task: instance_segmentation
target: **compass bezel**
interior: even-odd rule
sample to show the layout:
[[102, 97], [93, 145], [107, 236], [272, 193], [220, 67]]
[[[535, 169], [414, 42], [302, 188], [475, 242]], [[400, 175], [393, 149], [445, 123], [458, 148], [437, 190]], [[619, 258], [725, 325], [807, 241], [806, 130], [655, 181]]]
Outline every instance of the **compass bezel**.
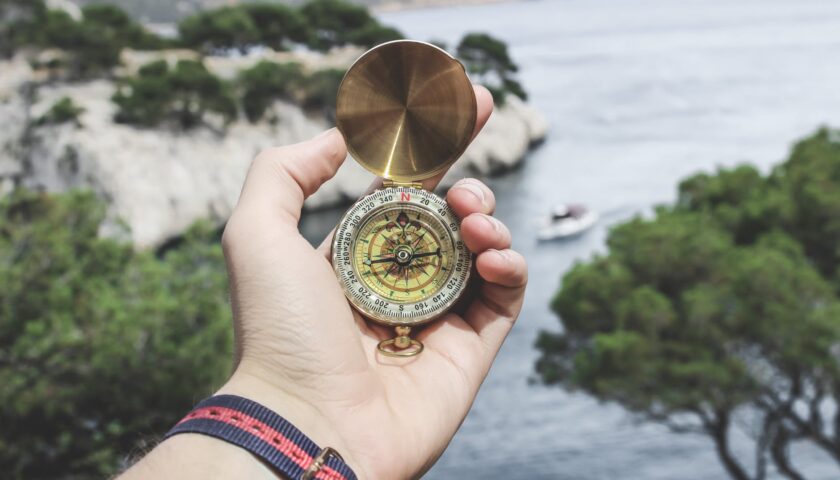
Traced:
[[[375, 191], [356, 202], [341, 218], [331, 243], [331, 262], [343, 291], [351, 305], [366, 317], [378, 323], [390, 326], [412, 326], [421, 325], [437, 319], [454, 306], [466, 290], [471, 274], [473, 263], [473, 256], [461, 238], [460, 221], [444, 199], [428, 191], [409, 187], [391, 187]], [[353, 257], [353, 248], [362, 225], [371, 217], [384, 210], [400, 206], [409, 209], [421, 209], [438, 218], [445, 227], [453, 245], [451, 263], [452, 269], [445, 285], [417, 302], [396, 302], [384, 297], [367, 287], [357, 271]]]

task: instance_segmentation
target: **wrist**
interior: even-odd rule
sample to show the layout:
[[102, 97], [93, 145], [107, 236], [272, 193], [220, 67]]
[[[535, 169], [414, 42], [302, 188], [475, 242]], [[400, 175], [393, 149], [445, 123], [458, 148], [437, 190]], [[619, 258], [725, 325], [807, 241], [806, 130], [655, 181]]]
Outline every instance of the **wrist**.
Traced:
[[280, 388], [275, 384], [266, 380], [260, 375], [245, 368], [240, 365], [225, 385], [217, 391], [216, 395], [226, 394], [240, 396], [261, 404], [283, 417], [314, 442], [322, 448], [329, 447], [337, 451], [348, 465], [353, 469], [359, 478], [364, 478], [357, 462], [347, 443], [332, 427], [329, 421], [319, 409], [301, 397]]

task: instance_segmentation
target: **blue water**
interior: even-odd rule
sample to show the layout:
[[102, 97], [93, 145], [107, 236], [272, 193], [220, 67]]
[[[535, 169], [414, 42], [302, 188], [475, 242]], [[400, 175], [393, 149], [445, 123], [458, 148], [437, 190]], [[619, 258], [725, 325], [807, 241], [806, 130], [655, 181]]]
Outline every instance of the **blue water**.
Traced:
[[[695, 172], [749, 160], [765, 170], [785, 157], [790, 142], [823, 124], [840, 125], [840, 2], [833, 0], [586, 0], [552, 1], [545, 0], [400, 12], [380, 16], [416, 39], [441, 39], [452, 45], [467, 31], [486, 31], [507, 41], [533, 105], [546, 115], [551, 126], [547, 142], [531, 154], [522, 168], [506, 176], [487, 180], [498, 196], [498, 215], [515, 234], [514, 246], [529, 258], [531, 278], [525, 308], [485, 383], [472, 410], [447, 452], [426, 478], [537, 479], [674, 479], [697, 480], [727, 478], [706, 437], [674, 434], [661, 426], [637, 422], [619, 406], [600, 404], [588, 396], [528, 383], [537, 354], [532, 345], [541, 328], [559, 332], [560, 324], [547, 307], [562, 275], [572, 264], [602, 250], [609, 225], [673, 199], [678, 179]], [[575, 241], [537, 244], [534, 221], [554, 204], [567, 201], [583, 202], [605, 214], [601, 225]], [[839, 467], [818, 450], [798, 445], [792, 461], [810, 479], [840, 479]], [[310, 215], [302, 225], [310, 238], [325, 234], [336, 222], [338, 211]], [[745, 464], [753, 465], [747, 432], [735, 436], [736, 451]]]

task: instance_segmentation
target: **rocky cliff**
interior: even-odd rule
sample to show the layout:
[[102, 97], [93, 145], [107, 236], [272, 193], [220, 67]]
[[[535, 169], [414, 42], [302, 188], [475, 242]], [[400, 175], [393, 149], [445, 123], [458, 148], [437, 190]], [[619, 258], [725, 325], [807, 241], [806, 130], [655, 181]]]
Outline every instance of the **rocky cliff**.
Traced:
[[[315, 135], [330, 126], [323, 117], [308, 115], [296, 105], [279, 102], [273, 105], [275, 121], [252, 124], [244, 120], [235, 122], [223, 133], [201, 128], [186, 132], [163, 129], [145, 129], [113, 123], [114, 106], [110, 99], [116, 87], [112, 81], [104, 80], [77, 83], [49, 82], [30, 69], [28, 62], [20, 57], [0, 64], [0, 184], [5, 192], [17, 185], [53, 192], [76, 188], [91, 188], [109, 202], [111, 219], [119, 219], [129, 227], [131, 238], [138, 247], [154, 246], [180, 233], [197, 219], [209, 218], [223, 224], [235, 205], [247, 167], [254, 155], [266, 147], [297, 142]], [[534, 109], [515, 98], [510, 98], [503, 107], [497, 109], [483, 131], [453, 168], [444, 183], [469, 175], [489, 175], [513, 167], [524, 158], [530, 146], [545, 137], [546, 122]], [[367, 188], [373, 177], [349, 158], [337, 175], [306, 202], [306, 208], [313, 209], [337, 205], [355, 198]], [[67, 96], [84, 109], [77, 123], [37, 126], [33, 123], [59, 99]], [[243, 64], [255, 62], [253, 57], [235, 60], [208, 60], [207, 65], [221, 76], [228, 76]], [[310, 58], [303, 61], [331, 64], [353, 58], [354, 54], [339, 52], [335, 58]], [[124, 62], [130, 70], [140, 60], [130, 52]]]

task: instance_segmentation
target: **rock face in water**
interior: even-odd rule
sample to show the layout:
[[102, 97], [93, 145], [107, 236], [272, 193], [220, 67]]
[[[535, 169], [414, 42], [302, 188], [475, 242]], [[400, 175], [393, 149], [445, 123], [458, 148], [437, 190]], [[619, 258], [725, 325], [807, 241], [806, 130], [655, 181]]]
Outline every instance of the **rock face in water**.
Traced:
[[[459, 179], [469, 176], [483, 176], [495, 174], [508, 170], [518, 165], [523, 160], [531, 146], [543, 139], [546, 133], [546, 124], [544, 118], [532, 108], [517, 98], [511, 96], [501, 108], [497, 108], [481, 132], [458, 161], [452, 167], [442, 182], [442, 186], [449, 186]], [[333, 205], [353, 201], [366, 190], [374, 177], [349, 157], [335, 177], [309, 198], [307, 203], [310, 207]]]
[[[277, 121], [252, 124], [242, 120], [232, 123], [223, 134], [203, 127], [185, 132], [160, 128], [150, 129], [117, 124], [112, 121], [115, 108], [110, 99], [116, 88], [112, 82], [104, 80], [79, 83], [42, 84], [33, 92], [31, 83], [36, 77], [24, 60], [0, 63], [0, 131], [0, 184], [5, 192], [15, 185], [55, 192], [76, 188], [91, 188], [108, 202], [112, 221], [119, 219], [129, 227], [132, 241], [141, 248], [155, 246], [181, 233], [197, 219], [209, 218], [223, 224], [235, 205], [250, 161], [261, 150], [268, 147], [293, 143], [309, 138], [330, 126], [323, 117], [308, 115], [296, 105], [279, 102], [272, 107]], [[530, 146], [544, 137], [547, 125], [540, 114], [514, 97], [494, 113], [484, 130], [450, 172], [444, 184], [468, 175], [487, 175], [513, 167], [524, 158]], [[306, 208], [313, 209], [337, 205], [354, 199], [368, 187], [373, 177], [349, 158], [335, 177], [307, 200]], [[32, 126], [32, 120], [40, 117], [58, 100], [66, 95], [84, 110], [79, 119], [81, 124]]]

